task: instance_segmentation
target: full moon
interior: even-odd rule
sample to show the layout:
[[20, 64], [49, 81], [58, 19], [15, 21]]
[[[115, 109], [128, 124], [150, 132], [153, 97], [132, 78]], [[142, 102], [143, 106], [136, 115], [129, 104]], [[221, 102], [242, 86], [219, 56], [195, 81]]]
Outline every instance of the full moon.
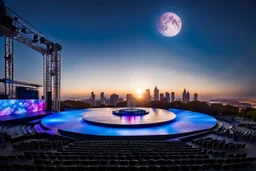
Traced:
[[172, 37], [177, 35], [180, 31], [182, 26], [182, 22], [178, 15], [174, 14], [176, 13], [169, 12], [165, 12], [167, 13], [162, 14], [158, 21], [157, 26], [158, 29], [161, 34], [167, 37]]

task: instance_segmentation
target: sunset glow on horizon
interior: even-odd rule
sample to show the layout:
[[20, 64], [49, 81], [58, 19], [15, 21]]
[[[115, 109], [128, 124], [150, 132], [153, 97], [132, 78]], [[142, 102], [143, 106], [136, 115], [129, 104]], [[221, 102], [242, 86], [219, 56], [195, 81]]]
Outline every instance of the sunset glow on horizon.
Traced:
[[136, 95], [138, 98], [142, 98], [142, 95], [143, 93], [141, 89], [137, 89], [136, 91]]
[[[185, 88], [191, 93], [198, 93], [200, 98], [206, 99], [215, 98], [255, 98], [256, 73], [255, 66], [256, 61], [254, 44], [256, 44], [255, 33], [249, 30], [256, 30], [253, 15], [255, 12], [253, 8], [248, 8], [246, 4], [241, 3], [239, 14], [233, 3], [221, 2], [228, 5], [229, 11], [225, 9], [225, 5], [220, 7], [213, 2], [202, 3], [203, 8], [183, 1], [172, 1], [165, 0], [155, 3], [149, 3], [145, 0], [137, 1], [108, 1], [108, 5], [98, 9], [99, 4], [106, 1], [95, 2], [91, 1], [82, 4], [80, 0], [69, 1], [63, 0], [61, 5], [50, 0], [40, 1], [26, 0], [28, 1], [8, 0], [5, 5], [23, 17], [46, 35], [63, 46], [61, 64], [61, 98], [69, 98], [74, 97], [85, 98], [89, 97], [91, 92], [96, 92], [97, 99], [102, 91], [107, 95], [115, 93], [123, 97], [129, 93], [140, 98], [146, 89], [150, 89], [151, 97], [155, 86], [159, 87], [160, 93], [173, 92], [179, 97]], [[14, 79], [43, 85], [43, 60], [42, 55], [15, 41], [14, 61]], [[162, 14], [169, 11], [175, 13], [182, 19], [182, 28], [177, 36], [167, 37], [158, 32], [157, 23]], [[4, 67], [0, 67], [0, 78], [4, 78]], [[4, 91], [4, 86], [0, 83], [0, 92]], [[4, 66], [4, 60], [0, 60], [0, 66]], [[31, 7], [36, 7], [35, 11], [30, 12]], [[0, 40], [0, 46], [4, 47], [4, 42]], [[218, 29], [216, 29], [216, 23], [211, 21], [218, 21]], [[0, 48], [0, 54], [4, 54], [3, 48]], [[38, 10], [39, 7], [49, 11]], [[81, 6], [74, 6], [74, 4], [81, 4]], [[137, 89], [141, 91], [138, 95]], [[65, 12], [68, 7], [69, 12]]]

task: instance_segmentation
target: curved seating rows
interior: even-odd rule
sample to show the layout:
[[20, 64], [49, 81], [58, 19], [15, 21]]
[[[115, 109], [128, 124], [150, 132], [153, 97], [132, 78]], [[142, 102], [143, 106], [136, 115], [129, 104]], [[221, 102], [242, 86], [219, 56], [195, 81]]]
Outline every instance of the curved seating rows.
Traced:
[[[13, 144], [14, 150], [22, 151], [22, 153], [14, 155], [0, 156], [0, 168], [4, 170], [74, 170], [109, 170], [113, 171], [130, 170], [164, 170], [170, 170], [185, 171], [214, 169], [215, 170], [221, 170], [233, 168], [242, 168], [248, 166], [255, 161], [255, 157], [248, 157], [246, 153], [241, 153], [228, 154], [219, 152], [218, 154], [209, 150], [193, 146], [180, 141], [163, 141], [117, 140], [72, 141], [29, 141]], [[56, 146], [55, 151], [46, 149], [50, 146]], [[207, 139], [207, 141], [215, 139]]]

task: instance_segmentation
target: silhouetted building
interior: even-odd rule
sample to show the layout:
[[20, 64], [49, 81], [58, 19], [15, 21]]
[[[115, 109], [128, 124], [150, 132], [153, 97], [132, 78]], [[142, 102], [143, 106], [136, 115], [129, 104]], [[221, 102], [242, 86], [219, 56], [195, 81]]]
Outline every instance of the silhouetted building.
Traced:
[[174, 102], [175, 100], [175, 92], [171, 92], [171, 102]]
[[164, 101], [164, 94], [162, 92], [160, 95], [160, 101]]
[[187, 93], [185, 88], [182, 95], [182, 100], [185, 104], [187, 101]]
[[186, 103], [190, 101], [190, 94], [187, 90], [187, 93], [185, 88], [184, 91], [182, 95], [182, 100], [185, 104]]
[[189, 102], [190, 100], [190, 94], [191, 93], [187, 92], [187, 101], [185, 102]]
[[106, 103], [106, 99], [104, 95], [104, 92], [101, 92], [100, 97], [100, 103], [105, 105]]
[[127, 94], [126, 97], [127, 103], [127, 107], [135, 107], [136, 105], [136, 101], [132, 94]]
[[116, 94], [112, 94], [110, 97], [110, 105], [112, 106], [116, 106], [116, 105], [119, 101], [119, 95]]
[[100, 106], [101, 104], [101, 100], [96, 100], [96, 106]]
[[157, 101], [159, 100], [159, 89], [156, 88], [158, 87], [155, 87], [154, 92], [154, 100]]
[[94, 92], [91, 92], [91, 104], [92, 106], [96, 106], [96, 101]]
[[143, 93], [143, 101], [147, 103], [149, 103], [151, 101], [150, 90], [148, 89], [147, 88], [145, 93]]
[[194, 101], [198, 101], [198, 94], [196, 92], [194, 95]]
[[168, 92], [165, 93], [166, 101], [168, 103], [170, 103], [171, 100], [170, 93]]
[[106, 105], [110, 105], [110, 99], [108, 97], [106, 100]]

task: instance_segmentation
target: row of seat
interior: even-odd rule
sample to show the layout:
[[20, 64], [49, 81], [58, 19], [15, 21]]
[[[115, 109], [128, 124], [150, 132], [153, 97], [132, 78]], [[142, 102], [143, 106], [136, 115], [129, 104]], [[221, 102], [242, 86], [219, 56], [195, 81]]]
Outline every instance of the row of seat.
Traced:
[[11, 146], [15, 149], [42, 149], [53, 148], [57, 148], [63, 145], [59, 144], [51, 144], [37, 145], [18, 145], [14, 144]]
[[94, 144], [98, 143], [96, 144], [124, 144], [122, 143], [129, 144], [133, 143], [136, 144], [143, 144], [141, 143], [145, 144], [146, 143], [151, 144], [155, 143], [156, 145], [156, 143], [161, 144], [181, 144], [185, 145], [186, 144], [185, 142], [177, 141], [170, 141], [154, 140], [82, 140], [80, 141], [74, 141], [75, 144], [84, 144], [89, 143]]
[[247, 153], [240, 153], [242, 154], [238, 153], [234, 153], [236, 154], [231, 153], [230, 155], [229, 153], [227, 157], [232, 158], [245, 158], [247, 155]]
[[[14, 156], [11, 157], [16, 157], [18, 159], [54, 159], [58, 160], [69, 159], [96, 159], [98, 160], [103, 159], [107, 160], [108, 159], [126, 160], [130, 160], [137, 159], [135, 160], [144, 159], [184, 159], [204, 159], [209, 158], [209, 155], [173, 155], [163, 156], [155, 155], [157, 156], [149, 155], [142, 155], [144, 156], [136, 155], [119, 155], [121, 156], [115, 155], [108, 155], [100, 156], [102, 155], [94, 156], [92, 155], [88, 156], [84, 156], [82, 155], [78, 156], [74, 155], [58, 156], [40, 156], [34, 155], [36, 156], [28, 156], [22, 157]], [[9, 159], [11, 158], [10, 156], [6, 156], [4, 157]]]
[[155, 142], [151, 143], [147, 142], [143, 142], [129, 143], [130, 142], [124, 143], [126, 142], [120, 143], [103, 143], [85, 142], [84, 143], [78, 142], [72, 142], [74, 143], [69, 143], [70, 147], [76, 147], [80, 148], [85, 147], [93, 147], [91, 148], [100, 147], [110, 148], [112, 147], [116, 148], [123, 147], [146, 147], [165, 147], [170, 148], [168, 147], [177, 148], [191, 147], [191, 145], [186, 144], [183, 142], [177, 142], [173, 143], [169, 142]]
[[27, 125], [16, 125], [3, 123], [1, 124], [0, 122], [0, 132], [2, 133], [6, 133], [14, 135], [24, 134], [28, 134], [27, 129]]
[[209, 138], [203, 138], [205, 139], [194, 140], [191, 142], [197, 145], [201, 146], [205, 148], [215, 148], [230, 149], [234, 149], [245, 148], [246, 144], [242, 144], [236, 143], [238, 144], [232, 143], [226, 143], [226, 141], [225, 140], [221, 140]]
[[245, 131], [235, 130], [235, 131], [228, 128], [225, 128], [223, 127], [219, 129], [216, 131], [216, 135], [217, 134], [222, 136], [231, 137], [229, 138], [234, 137], [237, 139], [248, 140], [254, 142], [256, 139], [256, 133], [255, 131], [251, 131], [247, 132]]
[[156, 166], [169, 165], [167, 166], [174, 165], [184, 165], [205, 164], [212, 164], [210, 165], [219, 164], [225, 164], [245, 162], [249, 163], [250, 162], [254, 162], [256, 158], [250, 157], [246, 157], [248, 158], [232, 159], [227, 158], [211, 159], [182, 159], [184, 160], [176, 159], [171, 160], [161, 159], [151, 159], [143, 160], [145, 159], [137, 160], [92, 160], [94, 159], [88, 160], [55, 160], [49, 160], [37, 159], [35, 160], [35, 164], [56, 165], [83, 165], [90, 166], [94, 165], [101, 166], [108, 166], [113, 165], [117, 166], [121, 165], [130, 166], [151, 166], [158, 165]]
[[241, 127], [245, 127], [249, 129], [256, 130], [256, 124], [254, 121], [253, 123], [251, 122], [242, 121], [242, 123], [239, 123], [238, 126]]
[[68, 144], [68, 141], [30, 141], [28, 142], [21, 142], [17, 144], [12, 144], [12, 147], [15, 149], [36, 149], [53, 148], [57, 148]]
[[[203, 151], [200, 149], [196, 150], [198, 151], [187, 151], [179, 152], [162, 152], [148, 151], [144, 152], [134, 151], [107, 151], [103, 152], [99, 151], [79, 152], [24, 152], [24, 155], [37, 155], [35, 154], [42, 155], [47, 155], [49, 156], [54, 155], [58, 156], [63, 155], [61, 156], [70, 155], [77, 155], [75, 156], [84, 155], [91, 156], [91, 155], [95, 156], [102, 155], [100, 156], [109, 155], [154, 155], [169, 156], [173, 156], [188, 155], [207, 154], [207, 152], [210, 153], [210, 151]], [[222, 153], [224, 152], [219, 152]]]
[[224, 170], [233, 169], [244, 168], [249, 164], [247, 163], [233, 163], [231, 164], [216, 164], [212, 165], [208, 164], [188, 165], [182, 165], [162, 166], [111, 166], [107, 166], [109, 167], [103, 166], [80, 166], [70, 165], [66, 166], [64, 165], [60, 166], [56, 166], [52, 165], [53, 166], [39, 165], [15, 164], [7, 165], [0, 165], [0, 168], [5, 171], [6, 170], [35, 170], [50, 171], [54, 171], [58, 170], [61, 171], [65, 170], [70, 171], [118, 171], [197, 171], [211, 169], [211, 168], [215, 170]]
[[246, 139], [251, 141], [255, 141], [256, 139], [256, 132], [254, 131], [245, 132], [241, 131], [236, 131], [232, 134], [234, 134], [238, 137], [242, 139]]
[[[48, 151], [44, 149], [44, 141], [34, 142], [24, 142], [15, 145], [36, 146], [35, 144], [40, 144], [40, 149], [19, 149], [17, 152], [23, 151], [23, 154], [0, 157], [0, 164], [4, 165], [3, 168], [8, 169], [28, 167], [26, 170], [70, 170], [89, 170], [93, 169], [100, 170], [150, 170], [154, 169], [157, 170], [187, 170], [185, 171], [194, 170], [205, 170], [208, 168], [217, 168], [221, 169], [225, 167], [233, 167], [233, 165], [237, 165], [242, 166], [255, 161], [255, 158], [247, 157], [246, 159], [246, 155], [226, 155], [226, 152], [215, 151], [211, 151], [197, 147], [196, 148], [181, 141], [173, 141], [168, 142], [164, 141], [131, 141], [127, 140], [123, 141], [78, 141], [58, 143], [53, 143], [50, 141], [45, 142], [46, 145], [59, 144], [61, 145], [55, 149], [50, 149], [53, 151]], [[20, 163], [26, 163], [27, 165], [18, 167]]]
[[148, 149], [138, 149], [140, 150], [132, 149], [100, 149], [102, 148], [94, 149], [83, 149], [85, 148], [79, 149], [80, 148], [74, 149], [67, 148], [63, 149], [59, 149], [58, 152], [79, 152], [95, 153], [142, 153], [153, 152], [165, 154], [172, 153], [170, 154], [181, 153], [189, 153], [198, 152], [201, 150], [199, 149], [186, 149], [188, 150], [182, 149], [183, 150], [179, 149], [157, 149], [159, 150], [152, 149], [146, 148]]
[[[87, 145], [81, 146], [83, 147], [77, 146], [69, 145], [68, 149], [104, 149], [102, 150], [107, 149], [116, 149], [120, 150], [125, 149], [135, 149], [133, 150], [145, 149], [149, 148], [152, 149], [160, 150], [161, 148], [170, 149], [185, 150], [194, 149], [196, 149], [191, 147], [185, 146], [176, 147], [174, 146], [148, 146], [144, 145], [138, 146], [134, 145], [118, 146], [114, 145], [110, 146], [89, 146], [91, 145], [85, 146]], [[147, 148], [145, 148], [146, 146]]]

